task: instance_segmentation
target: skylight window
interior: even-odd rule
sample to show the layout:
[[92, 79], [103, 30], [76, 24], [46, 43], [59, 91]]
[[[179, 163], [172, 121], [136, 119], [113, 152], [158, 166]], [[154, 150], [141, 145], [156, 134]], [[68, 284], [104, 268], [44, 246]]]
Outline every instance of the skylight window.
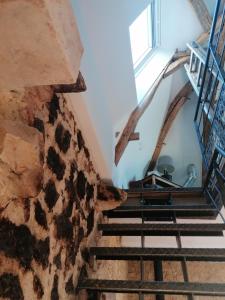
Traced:
[[132, 55], [134, 69], [139, 68], [149, 57], [152, 50], [155, 46], [155, 35], [154, 28], [155, 30], [154, 17], [154, 0], [151, 0], [150, 3], [135, 20], [129, 27], [130, 39]]

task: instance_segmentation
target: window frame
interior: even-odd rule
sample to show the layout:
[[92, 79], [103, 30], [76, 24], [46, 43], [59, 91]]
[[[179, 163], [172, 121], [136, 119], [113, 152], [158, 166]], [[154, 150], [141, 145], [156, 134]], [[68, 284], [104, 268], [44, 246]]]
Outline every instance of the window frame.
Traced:
[[[132, 58], [132, 60], [135, 77], [141, 71], [152, 56], [159, 45], [159, 18], [158, 20], [159, 14], [159, 3], [158, 5], [159, 0], [150, 0], [148, 5], [147, 5], [145, 9], [148, 8], [148, 32], [152, 31], [151, 33], [152, 41], [148, 41], [150, 42], [148, 43], [153, 45], [147, 49], [141, 56], [134, 65], [133, 60]], [[148, 38], [150, 38], [150, 36], [148, 33]], [[132, 53], [132, 46], [131, 48], [131, 55]], [[130, 41], [131, 43], [131, 38]]]

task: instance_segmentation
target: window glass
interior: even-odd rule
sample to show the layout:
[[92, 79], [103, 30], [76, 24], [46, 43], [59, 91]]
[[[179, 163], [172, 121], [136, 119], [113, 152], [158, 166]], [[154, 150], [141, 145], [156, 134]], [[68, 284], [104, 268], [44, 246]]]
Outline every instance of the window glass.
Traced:
[[144, 58], [148, 51], [152, 50], [152, 36], [151, 15], [150, 10], [151, 12], [150, 4], [137, 18], [131, 25], [129, 29], [130, 33], [130, 37], [131, 47], [132, 52], [133, 64], [136, 65], [140, 60]]

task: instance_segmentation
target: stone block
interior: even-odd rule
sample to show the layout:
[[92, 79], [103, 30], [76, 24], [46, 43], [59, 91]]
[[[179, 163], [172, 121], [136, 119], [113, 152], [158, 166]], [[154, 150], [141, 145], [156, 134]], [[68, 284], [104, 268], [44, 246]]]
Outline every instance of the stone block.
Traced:
[[78, 76], [83, 49], [72, 8], [69, 0], [59, 0], [55, 1], [49, 0], [19, 0], [15, 1], [9, 0], [2, 0], [0, 3], [0, 58], [1, 62], [0, 79], [0, 89], [10, 89], [33, 86], [61, 84], [71, 84], [76, 82]]
[[4, 206], [3, 202], [11, 198], [15, 198], [17, 197], [22, 198], [35, 197], [40, 190], [42, 182], [43, 172], [41, 156], [42, 148], [43, 144], [42, 137], [38, 130], [20, 122], [4, 121], [0, 121], [0, 172], [1, 200], [1, 206]]

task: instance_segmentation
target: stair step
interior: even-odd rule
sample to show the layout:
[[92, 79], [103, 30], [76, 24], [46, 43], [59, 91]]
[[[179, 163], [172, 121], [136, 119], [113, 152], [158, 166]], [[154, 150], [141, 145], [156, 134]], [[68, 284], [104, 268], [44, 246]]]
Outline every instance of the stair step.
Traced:
[[173, 216], [175, 212], [177, 217], [201, 217], [214, 216], [218, 213], [216, 209], [209, 205], [165, 205], [159, 206], [161, 205], [155, 205], [133, 206], [121, 206], [113, 210], [105, 211], [102, 213], [106, 216], [112, 218], [128, 218], [149, 217], [155, 217], [153, 218], [162, 217], [168, 217]]
[[198, 197], [198, 196], [202, 197], [203, 193], [203, 189], [201, 188], [167, 188], [159, 189], [141, 188], [132, 188], [125, 191], [128, 193], [128, 197], [131, 196], [149, 195], [150, 196], [160, 196], [158, 195], [169, 197], [172, 195], [173, 196], [178, 196], [183, 198], [190, 197]]
[[87, 279], [81, 279], [78, 284], [78, 290], [85, 289], [89, 291], [95, 291], [113, 293], [133, 293], [138, 294], [140, 291], [144, 294], [162, 294], [185, 295], [192, 295], [215, 296], [225, 296], [225, 284], [209, 283], [170, 282], [133, 281], [119, 280], [109, 280]]
[[203, 261], [218, 262], [225, 261], [225, 249], [201, 248], [153, 248], [121, 247], [123, 248], [117, 247], [91, 247], [89, 251], [90, 255], [95, 255], [96, 259], [109, 260], [140, 260], [141, 257], [144, 260], [156, 260], [177, 261], [181, 261], [185, 258], [188, 261]]
[[225, 230], [225, 224], [136, 224], [99, 224], [98, 229], [102, 231], [103, 235], [108, 236], [138, 236], [142, 235], [148, 236], [146, 235], [153, 236], [176, 236], [178, 233], [183, 236], [223, 236], [223, 230]]

